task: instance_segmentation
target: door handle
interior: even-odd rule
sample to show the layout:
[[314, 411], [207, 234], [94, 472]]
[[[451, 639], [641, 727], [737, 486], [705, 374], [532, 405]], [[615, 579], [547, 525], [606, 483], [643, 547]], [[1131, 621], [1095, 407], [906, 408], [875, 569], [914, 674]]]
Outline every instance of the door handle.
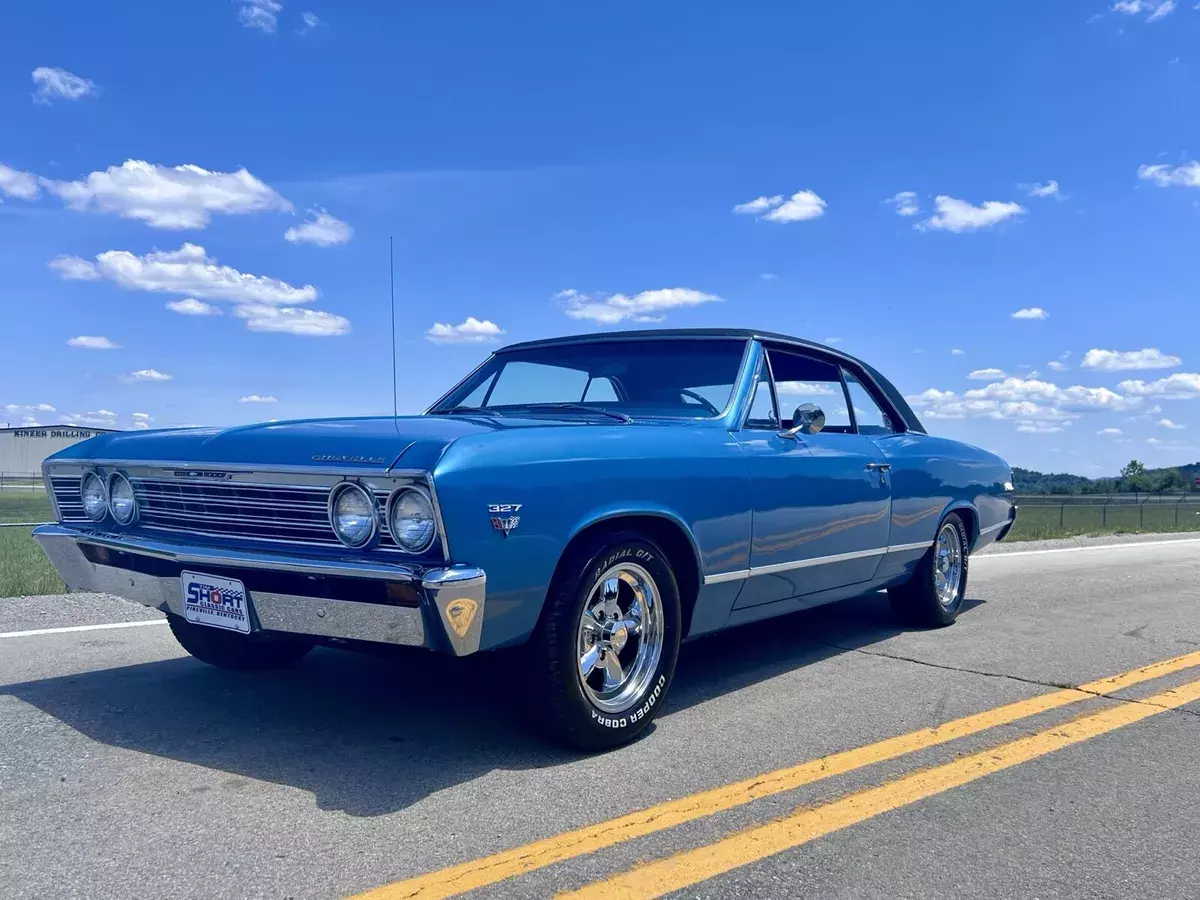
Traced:
[[872, 471], [877, 470], [881, 472], [885, 472], [890, 471], [891, 464], [887, 463], [877, 463], [874, 462], [866, 464], [865, 468]]

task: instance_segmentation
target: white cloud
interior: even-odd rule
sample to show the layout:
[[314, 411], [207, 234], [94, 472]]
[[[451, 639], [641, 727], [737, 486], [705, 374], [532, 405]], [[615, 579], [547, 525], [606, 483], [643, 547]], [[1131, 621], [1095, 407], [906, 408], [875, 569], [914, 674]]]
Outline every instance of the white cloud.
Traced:
[[324, 247], [349, 242], [354, 230], [345, 222], [331, 215], [323, 209], [313, 208], [308, 211], [308, 220], [301, 225], [288, 228], [284, 235], [285, 240], [292, 242], [305, 242]]
[[301, 12], [301, 18], [303, 23], [299, 33], [304, 34], [324, 24], [322, 20], [314, 13], [310, 12]]
[[52, 67], [38, 67], [32, 71], [31, 77], [36, 89], [32, 96], [35, 102], [49, 105], [56, 99], [76, 100], [97, 93], [98, 89], [93, 81], [76, 75], [64, 69]]
[[103, 277], [94, 264], [78, 257], [61, 255], [48, 263], [49, 267], [57, 271], [63, 280], [76, 280], [85, 281], [98, 280]]
[[1186, 426], [1176, 423], [1168, 418], [1163, 418], [1154, 423], [1159, 427], [1175, 430], [1183, 430]]
[[183, 315], [198, 316], [221, 315], [223, 311], [218, 307], [193, 298], [186, 298], [181, 300], [171, 301], [165, 304], [166, 308], [172, 311]]
[[277, 17], [282, 8], [282, 3], [277, 0], [240, 0], [240, 6], [238, 12], [238, 18], [245, 27], [257, 29], [269, 34], [274, 33], [277, 28]]
[[778, 277], [775, 273], [761, 273], [759, 277], [765, 281], [772, 281], [777, 279]]
[[843, 337], [834, 336], [832, 337], [826, 337], [823, 342], [828, 345], [835, 345], [843, 342]]
[[81, 348], [102, 350], [119, 349], [120, 345], [116, 344], [108, 338], [103, 336], [79, 336], [70, 338], [67, 342], [69, 346]]
[[255, 394], [251, 394], [240, 398], [238, 402], [244, 404], [273, 404], [278, 402], [277, 398], [271, 395], [263, 396]]
[[131, 424], [131, 428], [134, 430], [145, 430], [149, 428], [149, 424], [147, 422], [140, 420], [134, 420]]
[[908, 217], [918, 214], [920, 211], [917, 194], [912, 191], [903, 191], [896, 194], [884, 202], [893, 204], [897, 214], [904, 217]]
[[117, 427], [116, 413], [111, 410], [102, 410], [74, 413], [63, 417], [63, 421], [69, 424], [113, 428]]
[[1010, 317], [1019, 320], [1044, 320], [1049, 317], [1049, 313], [1045, 310], [1039, 307], [1033, 307], [1029, 308], [1022, 308], [1012, 313]]
[[562, 302], [566, 315], [575, 319], [584, 319], [603, 324], [614, 324], [628, 320], [636, 322], [654, 322], [663, 320], [666, 310], [695, 306], [712, 302], [721, 302], [722, 298], [690, 288], [667, 288], [646, 291], [630, 296], [622, 294], [585, 294], [572, 289], [559, 292], [554, 297]]
[[291, 204], [271, 188], [242, 168], [235, 172], [215, 172], [190, 164], [168, 167], [137, 160], [128, 160], [120, 166], [111, 166], [103, 171], [95, 171], [76, 181], [40, 180], [46, 190], [58, 196], [72, 209], [112, 214], [145, 222], [153, 227], [168, 229], [201, 229], [209, 223], [213, 214], [237, 215], [263, 210], [291, 211]]
[[1067, 370], [1069, 367], [1066, 363], [1059, 360], [1052, 360], [1046, 364], [1053, 371], [1059, 372]]
[[814, 395], [830, 395], [841, 394], [840, 389], [835, 391], [832, 384], [828, 383], [786, 382], [779, 382], [776, 389], [781, 396], [790, 394], [807, 396]]
[[735, 214], [751, 214], [755, 215], [765, 212], [782, 204], [784, 200], [783, 195], [776, 195], [769, 197], [765, 196], [761, 196], [751, 201], [735, 205], [732, 210]]
[[1061, 433], [1065, 431], [1064, 425], [1047, 422], [1030, 420], [1019, 422], [1016, 428], [1016, 432], [1034, 434], [1046, 434]]
[[435, 323], [426, 331], [425, 338], [434, 343], [442, 344], [455, 343], [478, 343], [494, 341], [498, 336], [506, 332], [490, 320], [480, 320], [468, 315], [465, 321], [458, 325]]
[[1045, 422], [1072, 419], [1091, 411], [1123, 411], [1137, 406], [1140, 398], [1123, 396], [1103, 387], [1095, 388], [1080, 386], [1063, 387], [1033, 378], [1009, 377], [977, 389], [971, 389], [960, 395], [954, 392], [931, 389], [908, 398], [909, 402], [933, 419], [987, 418]]
[[1156, 348], [1146, 348], [1144, 349], [1125, 352], [1101, 349], [1090, 349], [1085, 355], [1081, 365], [1085, 368], [1107, 371], [1156, 369], [1173, 368], [1180, 365], [1183, 361], [1179, 357], [1163, 353]]
[[134, 412], [131, 417], [135, 420], [149, 421], [153, 418], [148, 414], [144, 412]]
[[1134, 396], [1153, 396], [1165, 399], [1187, 399], [1200, 398], [1200, 373], [1175, 373], [1164, 378], [1151, 382], [1140, 380], [1129, 380], [1121, 382], [1118, 386], [1121, 391]]
[[959, 348], [955, 348], [950, 351], [952, 356], [960, 356], [965, 355], [965, 351]]
[[342, 316], [323, 311], [301, 308], [274, 306], [263, 304], [250, 304], [236, 307], [233, 315], [246, 320], [247, 328], [253, 331], [285, 333], [302, 336], [339, 336], [351, 332], [351, 322]]
[[140, 257], [128, 251], [109, 251], [99, 254], [93, 263], [74, 257], [59, 257], [50, 264], [66, 279], [86, 279], [105, 278], [124, 288], [152, 292], [172, 293], [225, 301], [261, 304], [291, 304], [312, 302], [319, 294], [312, 284], [298, 288], [280, 280], [242, 273], [231, 267], [219, 265], [216, 259], [208, 257], [202, 246], [185, 242], [177, 251], [152, 251]]
[[1051, 179], [1044, 183], [1023, 183], [1017, 186], [1029, 196], [1041, 198], [1060, 195], [1060, 188], [1059, 183], [1055, 180]]
[[1123, 431], [1121, 429], [1113, 427], [1107, 427], [1097, 431], [1097, 436], [1119, 437], [1123, 435]]
[[1143, 180], [1152, 181], [1161, 187], [1175, 186], [1190, 187], [1200, 187], [1200, 161], [1194, 160], [1173, 167], [1165, 164], [1141, 165], [1138, 170], [1138, 177]]
[[813, 192], [808, 190], [803, 190], [795, 193], [785, 202], [764, 215], [762, 219], [777, 223], [789, 223], [817, 218], [824, 214], [827, 205], [825, 201]]
[[1006, 377], [1006, 373], [1002, 370], [995, 368], [984, 368], [971, 371], [966, 378], [973, 380], [993, 380]]
[[31, 173], [17, 170], [0, 163], [0, 193], [8, 196], [26, 200], [36, 199], [40, 194], [40, 189], [37, 177]]
[[1026, 213], [1026, 209], [1014, 202], [986, 201], [977, 207], [966, 201], [943, 195], [937, 195], [934, 201], [935, 215], [915, 225], [918, 230], [942, 230], [958, 233], [985, 228]]
[[1146, 22], [1153, 22], [1158, 21], [1173, 12], [1176, 7], [1176, 0], [1160, 0], [1156, 2], [1152, 0], [1118, 0], [1111, 8], [1115, 12], [1132, 16], [1147, 13]]
[[140, 382], [144, 381], [159, 382], [172, 380], [173, 376], [151, 368], [134, 371], [123, 377], [126, 382]]

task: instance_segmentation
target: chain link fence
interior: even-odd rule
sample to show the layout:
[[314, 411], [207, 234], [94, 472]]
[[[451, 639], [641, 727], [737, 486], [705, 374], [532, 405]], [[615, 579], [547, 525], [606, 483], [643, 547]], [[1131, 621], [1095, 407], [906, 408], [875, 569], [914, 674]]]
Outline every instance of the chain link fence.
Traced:
[[1200, 530], [1200, 492], [1148, 494], [1126, 493], [1066, 495], [1046, 494], [1017, 494], [1020, 509], [1016, 530], [1026, 534], [1033, 532], [1082, 532], [1089, 529], [1154, 531], [1169, 530]]

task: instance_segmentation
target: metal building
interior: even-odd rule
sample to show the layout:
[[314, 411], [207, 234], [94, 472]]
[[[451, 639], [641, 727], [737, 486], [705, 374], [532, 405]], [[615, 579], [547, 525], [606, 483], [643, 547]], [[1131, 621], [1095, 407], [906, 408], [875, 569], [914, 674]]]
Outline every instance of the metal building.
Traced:
[[95, 435], [111, 432], [114, 429], [101, 429], [62, 424], [58, 425], [9, 428], [0, 428], [0, 477], [7, 478], [29, 475], [40, 476], [42, 463], [45, 458], [58, 451]]

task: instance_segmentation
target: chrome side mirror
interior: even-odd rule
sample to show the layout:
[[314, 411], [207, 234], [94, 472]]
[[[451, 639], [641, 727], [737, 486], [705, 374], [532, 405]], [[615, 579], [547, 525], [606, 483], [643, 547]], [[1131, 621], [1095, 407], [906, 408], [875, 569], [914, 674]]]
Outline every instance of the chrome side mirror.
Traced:
[[777, 436], [795, 440], [799, 434], [817, 434], [824, 428], [826, 420], [824, 412], [818, 405], [811, 403], [805, 403], [796, 408], [792, 416], [793, 427], [779, 432]]

